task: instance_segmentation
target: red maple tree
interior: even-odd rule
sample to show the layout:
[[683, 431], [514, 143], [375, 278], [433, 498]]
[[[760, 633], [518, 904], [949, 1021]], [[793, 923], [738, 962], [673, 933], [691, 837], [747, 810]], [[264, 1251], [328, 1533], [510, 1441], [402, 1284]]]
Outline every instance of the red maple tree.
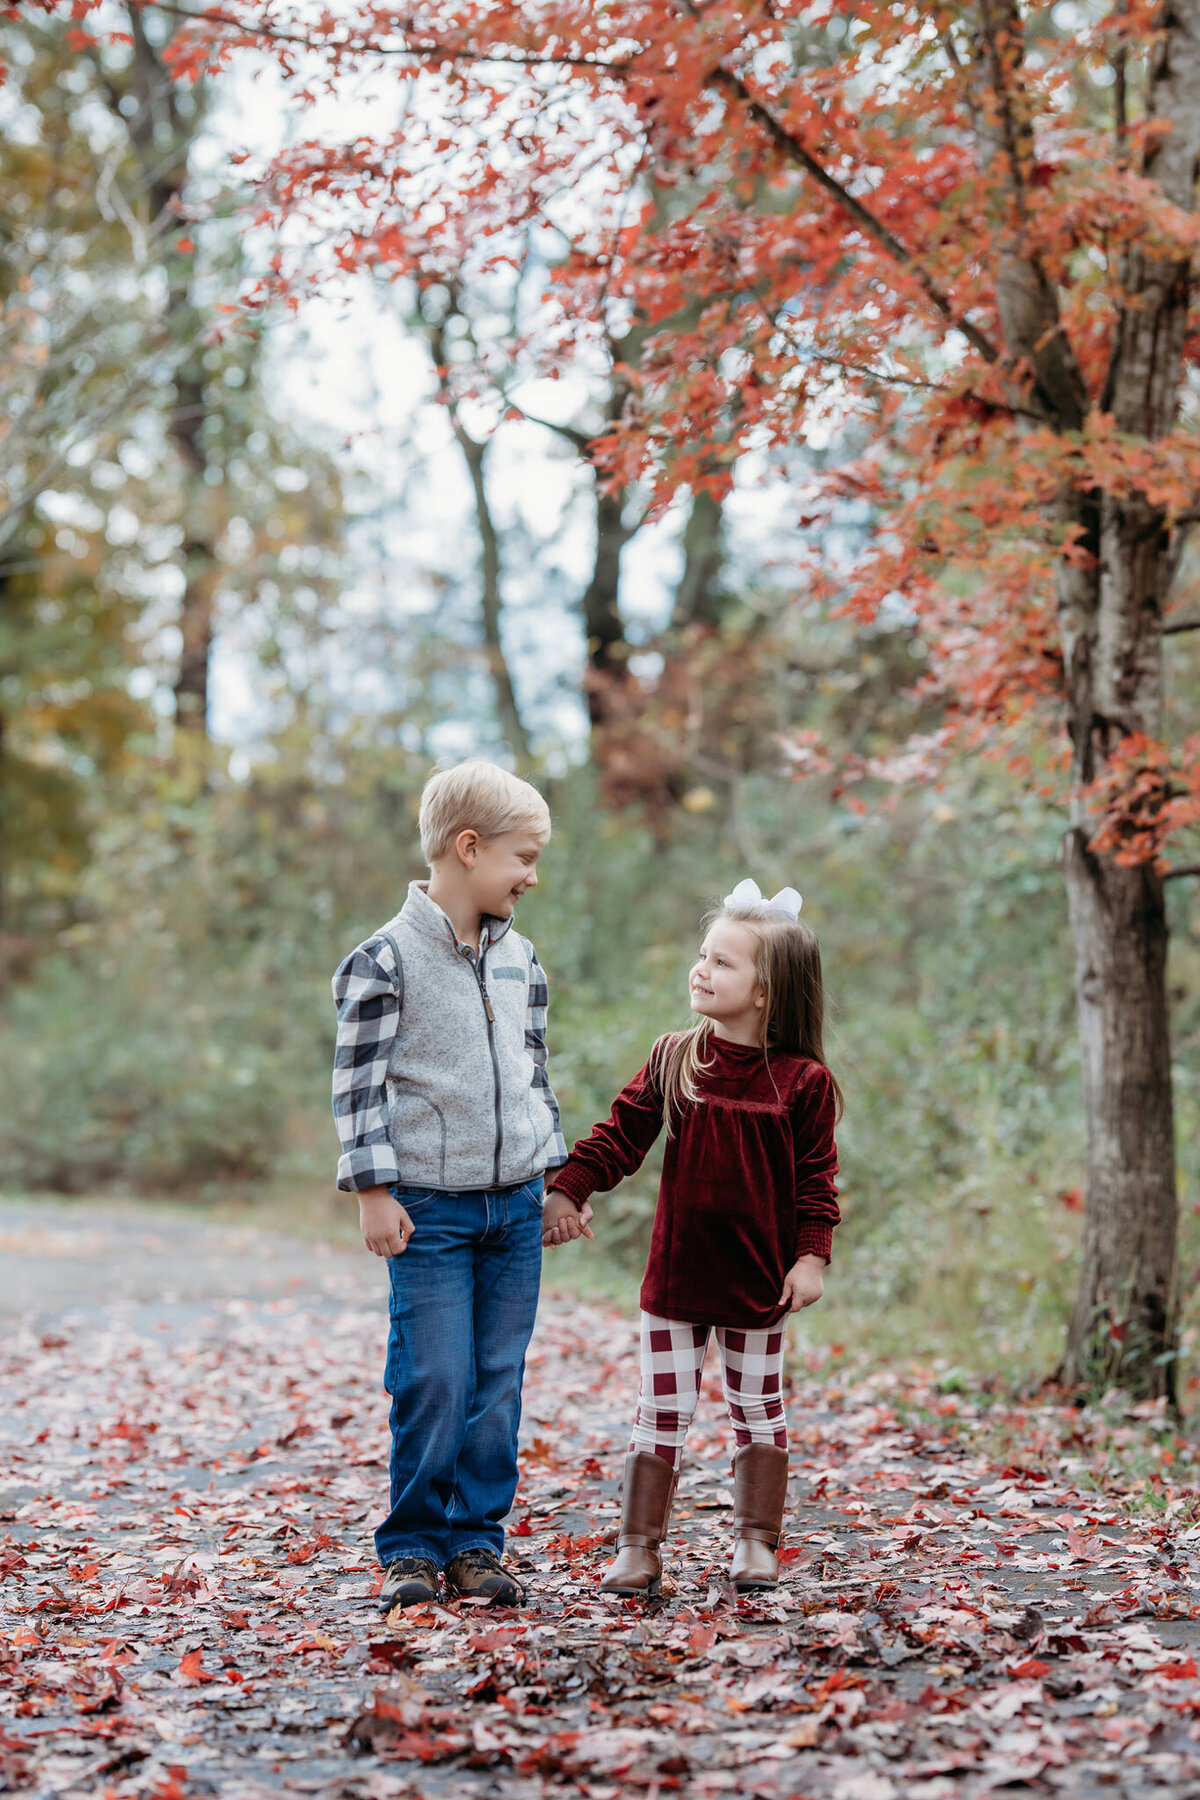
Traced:
[[1119, 1377], [1145, 1393], [1173, 1392], [1177, 1228], [1163, 887], [1172, 839], [1200, 819], [1196, 739], [1175, 751], [1163, 741], [1162, 650], [1169, 599], [1189, 527], [1200, 515], [1200, 435], [1184, 402], [1200, 350], [1193, 311], [1200, 139], [1200, 0], [1043, 6], [1000, 0], [930, 6], [891, 0], [414, 0], [409, 6], [345, 0], [323, 11], [299, 0], [231, 0], [195, 9], [173, 48], [181, 77], [221, 68], [240, 48], [271, 53], [302, 98], [370, 79], [379, 100], [356, 133], [315, 134], [284, 152], [262, 178], [264, 216], [308, 224], [277, 273], [292, 283], [359, 268], [485, 276], [546, 241], [547, 289], [532, 329], [544, 369], [568, 368], [592, 340], [617, 341], [634, 320], [647, 331], [622, 415], [596, 449], [615, 484], [650, 480], [662, 501], [683, 484], [723, 492], [740, 449], [794, 446], [830, 415], [853, 422], [868, 448], [836, 481], [871, 500], [882, 528], [852, 576], [808, 567], [802, 589], [874, 619], [884, 602], [919, 620], [952, 727], [941, 746], [1024, 730], [1066, 763], [1063, 861], [1074, 940], [1089, 1148], [1084, 1256], [1062, 1372], [1069, 1382]]

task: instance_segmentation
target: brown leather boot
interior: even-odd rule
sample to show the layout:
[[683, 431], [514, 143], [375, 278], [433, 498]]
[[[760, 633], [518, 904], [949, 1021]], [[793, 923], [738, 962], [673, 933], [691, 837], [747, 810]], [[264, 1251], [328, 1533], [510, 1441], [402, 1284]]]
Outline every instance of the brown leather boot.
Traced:
[[676, 1483], [676, 1474], [669, 1462], [653, 1453], [632, 1451], [626, 1458], [622, 1494], [622, 1518], [617, 1557], [600, 1583], [601, 1591], [619, 1596], [655, 1598], [660, 1592], [662, 1567], [659, 1547], [667, 1530]]
[[751, 1443], [738, 1449], [733, 1460], [736, 1541], [730, 1577], [738, 1590], [744, 1592], [771, 1587], [778, 1582], [778, 1550], [786, 1501], [789, 1461], [787, 1449], [773, 1445]]

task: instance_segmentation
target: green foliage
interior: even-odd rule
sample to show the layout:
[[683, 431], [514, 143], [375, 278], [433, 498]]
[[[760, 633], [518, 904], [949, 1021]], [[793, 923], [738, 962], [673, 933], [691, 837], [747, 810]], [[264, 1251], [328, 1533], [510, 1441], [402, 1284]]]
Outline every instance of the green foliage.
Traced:
[[165, 1192], [185, 1184], [194, 1191], [217, 1179], [263, 1178], [285, 1144], [295, 1065], [285, 1018], [265, 1009], [263, 992], [242, 986], [232, 971], [221, 970], [197, 987], [187, 966], [154, 956], [143, 962], [132, 943], [124, 955], [99, 957], [93, 952], [45, 969], [35, 986], [15, 995], [0, 1055], [8, 1118], [4, 1156], [10, 1179], [70, 1193], [91, 1191], [108, 1182]]
[[301, 746], [294, 742], [295, 761], [286, 777], [270, 772], [243, 786], [215, 777], [214, 792], [197, 794], [176, 770], [159, 769], [132, 795], [131, 814], [110, 824], [76, 899], [81, 916], [29, 980], [10, 990], [0, 1056], [6, 1091], [4, 1163], [9, 1181], [76, 1192], [108, 1182], [143, 1192], [199, 1192], [216, 1180], [319, 1179], [328, 1172], [333, 1135], [327, 1102], [332, 1016], [328, 975], [347, 947], [386, 916], [413, 867], [380, 828], [400, 811], [411, 831], [420, 776], [403, 758], [376, 757], [369, 775], [329, 793], [304, 774]]
[[[822, 942], [831, 1015], [828, 1052], [848, 1095], [840, 1136], [844, 1212], [825, 1304], [796, 1324], [800, 1344], [836, 1339], [883, 1354], [948, 1354], [961, 1365], [1027, 1375], [1053, 1367], [1068, 1303], [1078, 1239], [1082, 1130], [1065, 912], [1054, 856], [1057, 823], [1030, 800], [1015, 804], [1003, 776], [983, 764], [953, 791], [914, 794], [892, 809], [861, 816], [831, 808], [822, 792], [759, 775], [745, 787], [740, 835], [753, 837], [756, 875], [766, 883], [796, 882]], [[333, 1017], [327, 980], [340, 956], [393, 912], [420, 866], [415, 809], [428, 761], [402, 750], [301, 735], [296, 727], [281, 758], [241, 785], [217, 774], [203, 794], [166, 766], [143, 779], [124, 817], [109, 822], [77, 903], [81, 917], [31, 979], [10, 991], [1, 1045], [6, 1176], [25, 1188], [79, 1191], [108, 1183], [146, 1193], [328, 1195], [337, 1145], [327, 1104]], [[722, 816], [681, 814], [668, 836], [598, 808], [592, 776], [584, 769], [548, 784], [556, 832], [519, 920], [551, 972], [553, 1075], [569, 1138], [587, 1131], [662, 1033], [687, 1019], [685, 979], [702, 915], [746, 868]], [[549, 1273], [631, 1296], [649, 1235], [657, 1167], [655, 1161], [598, 1206], [597, 1245], [559, 1253]], [[1192, 1086], [1183, 1081], [1181, 1143], [1191, 1159]], [[1181, 965], [1190, 972], [1196, 951], [1184, 934]]]
[[[846, 1223], [839, 1232], [827, 1306], [802, 1328], [867, 1334], [882, 1350], [945, 1333], [987, 1358], [1045, 1346], [1065, 1308], [1078, 1219], [1061, 1200], [1079, 1181], [1082, 1133], [1064, 905], [1053, 856], [1057, 827], [1032, 801], [1014, 806], [999, 776], [983, 767], [958, 794], [914, 795], [893, 811], [866, 817], [831, 810], [822, 793], [761, 777], [747, 792], [745, 821], [757, 848], [756, 874], [769, 883], [793, 880], [805, 894], [805, 916], [821, 936], [831, 1014], [828, 1054], [847, 1092], [847, 1113], [839, 1134]], [[540, 897], [527, 915], [554, 977], [554, 1073], [570, 1131], [585, 1131], [644, 1057], [654, 1036], [686, 1019], [685, 978], [702, 913], [747, 869], [731, 853], [723, 820], [690, 820], [662, 847], [616, 820], [596, 820], [585, 801], [579, 821], [563, 803]], [[633, 1267], [644, 1252], [653, 1201], [653, 1172], [598, 1204], [601, 1250]]]
[[100, 578], [101, 555], [95, 536], [72, 532], [70, 554], [55, 546], [50, 528], [27, 527], [22, 539], [31, 564], [0, 577], [0, 914], [8, 928], [43, 930], [69, 916], [99, 798], [107, 783], [126, 766], [133, 737], [148, 724], [144, 709], [128, 694], [129, 645], [125, 636], [134, 612]]

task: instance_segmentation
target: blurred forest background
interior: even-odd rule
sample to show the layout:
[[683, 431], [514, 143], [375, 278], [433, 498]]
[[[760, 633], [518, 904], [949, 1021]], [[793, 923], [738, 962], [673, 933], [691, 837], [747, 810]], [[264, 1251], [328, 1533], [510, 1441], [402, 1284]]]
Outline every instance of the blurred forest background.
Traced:
[[[703, 496], [643, 523], [644, 496], [597, 493], [585, 446], [620, 405], [619, 383], [599, 366], [557, 398], [534, 392], [502, 355], [520, 293], [392, 286], [244, 324], [228, 302], [253, 274], [257, 240], [240, 213], [222, 110], [248, 98], [172, 87], [162, 60], [164, 18], [134, 15], [129, 47], [81, 48], [60, 22], [7, 18], [2, 27], [0, 274], [6, 456], [0, 527], [0, 1124], [5, 1188], [46, 1198], [116, 1193], [350, 1228], [353, 1202], [332, 1194], [330, 971], [346, 951], [390, 914], [420, 866], [415, 820], [418, 791], [438, 758], [492, 753], [537, 779], [552, 804], [556, 834], [522, 919], [552, 977], [552, 1073], [570, 1136], [591, 1125], [661, 1031], [682, 1021], [699, 916], [740, 876], [799, 887], [823, 948], [834, 1013], [829, 1051], [849, 1102], [841, 1136], [845, 1216], [828, 1303], [802, 1323], [807, 1338], [950, 1359], [1007, 1378], [1051, 1369], [1069, 1309], [1082, 1203], [1082, 1120], [1070, 948], [1056, 850], [1062, 819], [1003, 761], [967, 762], [940, 788], [862, 781], [843, 797], [804, 757], [806, 731], [867, 758], [885, 758], [938, 718], [918, 689], [925, 648], [904, 618], [869, 631], [799, 603], [787, 556], [799, 509], [745, 468], [724, 508]], [[1170, 886], [1187, 1349], [1193, 1340], [1200, 943], [1191, 881]], [[595, 1251], [561, 1253], [551, 1273], [628, 1292], [647, 1238], [652, 1171], [601, 1205]], [[1181, 634], [1168, 650], [1175, 718], [1194, 710], [1200, 641]], [[847, 542], [873, 529], [869, 509], [850, 498], [829, 533]], [[363, 430], [348, 431], [342, 392], [359, 397]], [[834, 439], [805, 453], [813, 465], [848, 449]], [[471, 366], [470, 394], [437, 371]]]

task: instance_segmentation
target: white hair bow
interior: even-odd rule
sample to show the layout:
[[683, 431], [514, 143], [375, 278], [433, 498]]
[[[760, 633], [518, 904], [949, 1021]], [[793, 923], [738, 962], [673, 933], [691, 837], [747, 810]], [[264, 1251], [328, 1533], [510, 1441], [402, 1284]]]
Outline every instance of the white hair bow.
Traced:
[[750, 878], [745, 878], [725, 897], [724, 904], [737, 906], [766, 905], [769, 909], [779, 911], [796, 921], [803, 903], [801, 894], [792, 887], [786, 887], [774, 895], [770, 900], [766, 900], [756, 882]]

